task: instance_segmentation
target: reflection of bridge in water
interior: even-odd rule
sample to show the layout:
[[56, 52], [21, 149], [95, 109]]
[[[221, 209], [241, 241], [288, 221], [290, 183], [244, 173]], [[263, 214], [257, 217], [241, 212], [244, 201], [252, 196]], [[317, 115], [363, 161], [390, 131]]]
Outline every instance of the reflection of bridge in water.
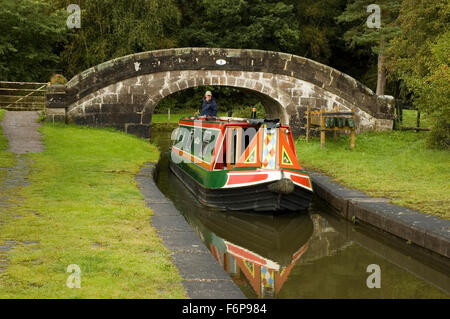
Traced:
[[312, 236], [310, 241], [310, 245], [311, 249], [304, 255], [301, 261], [303, 263], [311, 262], [322, 258], [326, 256], [332, 256], [337, 252], [345, 249], [353, 244], [353, 242], [349, 241], [332, 227], [330, 226], [329, 222], [320, 215], [316, 214], [310, 215], [314, 225], [314, 232]]

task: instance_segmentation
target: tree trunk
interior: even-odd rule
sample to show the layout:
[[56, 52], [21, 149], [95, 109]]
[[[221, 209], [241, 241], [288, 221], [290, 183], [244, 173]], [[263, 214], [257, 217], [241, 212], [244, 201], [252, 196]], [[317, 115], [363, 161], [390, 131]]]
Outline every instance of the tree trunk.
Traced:
[[377, 83], [376, 94], [379, 95], [384, 95], [385, 88], [386, 82], [386, 69], [384, 65], [385, 55], [379, 52], [378, 57], [378, 68]]

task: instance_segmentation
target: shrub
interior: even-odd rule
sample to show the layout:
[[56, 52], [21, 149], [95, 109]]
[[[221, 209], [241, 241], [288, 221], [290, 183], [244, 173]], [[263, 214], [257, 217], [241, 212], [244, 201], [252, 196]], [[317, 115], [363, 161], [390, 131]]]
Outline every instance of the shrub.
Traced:
[[67, 83], [67, 80], [63, 75], [59, 74], [54, 74], [50, 79], [50, 83], [51, 85], [56, 84], [63, 84], [63, 85]]

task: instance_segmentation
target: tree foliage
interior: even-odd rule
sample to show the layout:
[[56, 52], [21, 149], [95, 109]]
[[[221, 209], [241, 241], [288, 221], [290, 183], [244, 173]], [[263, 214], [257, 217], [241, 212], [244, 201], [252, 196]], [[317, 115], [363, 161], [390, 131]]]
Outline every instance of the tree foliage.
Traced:
[[424, 112], [434, 119], [434, 125], [428, 141], [431, 147], [447, 147], [450, 137], [449, 133], [450, 113], [450, 71], [449, 67], [450, 59], [450, 3], [446, 1], [423, 0], [419, 1], [409, 0], [403, 0], [398, 21], [402, 32], [391, 41], [391, 46], [388, 51], [388, 67], [399, 78], [405, 82], [409, 90], [413, 92], [414, 104], [419, 110]]
[[0, 45], [0, 79], [12, 81], [47, 81], [52, 73], [59, 67], [60, 58], [59, 55], [61, 47], [60, 45], [65, 39], [67, 31], [65, 22], [67, 14], [62, 10], [54, 10], [47, 2], [32, 0], [0, 0]]
[[336, 23], [335, 18], [341, 14], [346, 2], [345, 0], [306, 0], [300, 1], [294, 0], [286, 1], [294, 5], [295, 11], [295, 20], [299, 28], [300, 36], [296, 49], [296, 54], [316, 60], [324, 63], [328, 63], [332, 57], [343, 53], [339, 48], [340, 35], [342, 31], [342, 27]]
[[[80, 0], [79, 4], [81, 9], [81, 20], [82, 28], [73, 30], [69, 42], [62, 53], [62, 58], [65, 65], [65, 73], [70, 77], [90, 67], [111, 59], [133, 53], [176, 46], [175, 34], [179, 31], [179, 23], [180, 17], [178, 9], [171, 0]], [[66, 8], [74, 0], [49, 0], [57, 8]]]
[[358, 46], [369, 48], [372, 52], [378, 56], [377, 88], [376, 89], [377, 94], [383, 95], [385, 91], [386, 81], [385, 53], [386, 49], [389, 45], [389, 41], [400, 32], [400, 28], [395, 24], [398, 14], [401, 0], [378, 0], [375, 6], [379, 9], [379, 21], [380, 25], [376, 27], [370, 26], [369, 28], [368, 22], [377, 12], [371, 12], [372, 0], [349, 0], [345, 10], [336, 20], [340, 23], [347, 24], [348, 28], [343, 37], [352, 49]]
[[294, 14], [293, 5], [288, 5], [282, 2], [276, 1], [248, 0], [196, 0], [192, 1], [178, 1], [183, 13], [183, 28], [179, 38], [179, 46], [197, 46], [278, 50], [286, 52], [293, 52], [300, 38], [300, 34], [297, 25], [294, 21]]
[[338, 36], [340, 28], [334, 20], [342, 11], [346, 0], [305, 0], [301, 1], [293, 0], [276, 1], [270, 0], [196, 0], [188, 1], [178, 0], [177, 4], [182, 14], [182, 31], [179, 35], [178, 40], [179, 46], [219, 47], [260, 49], [287, 52], [311, 58], [322, 62], [327, 63], [332, 55], [332, 51], [335, 47], [335, 41], [339, 41]]
[[374, 0], [353, 0], [348, 2], [345, 11], [336, 19], [340, 23], [346, 23], [350, 25], [349, 29], [343, 34], [343, 38], [348, 42], [350, 47], [353, 48], [357, 46], [368, 46], [375, 54], [384, 53], [391, 39], [400, 32], [400, 28], [395, 24], [399, 11], [401, 0], [384, 0], [376, 1], [376, 3], [381, 9], [380, 13], [381, 23], [380, 28], [369, 28], [367, 25], [367, 20], [371, 13], [366, 11], [369, 5], [374, 4]]

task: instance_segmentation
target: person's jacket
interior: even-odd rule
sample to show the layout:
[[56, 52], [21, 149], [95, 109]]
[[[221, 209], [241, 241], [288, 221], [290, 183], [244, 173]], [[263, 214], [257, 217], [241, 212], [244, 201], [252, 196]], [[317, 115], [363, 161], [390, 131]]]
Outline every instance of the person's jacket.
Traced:
[[203, 98], [201, 114], [200, 115], [212, 116], [216, 116], [217, 114], [218, 109], [217, 107], [216, 100], [212, 97], [209, 102], [205, 100], [207, 99]]

